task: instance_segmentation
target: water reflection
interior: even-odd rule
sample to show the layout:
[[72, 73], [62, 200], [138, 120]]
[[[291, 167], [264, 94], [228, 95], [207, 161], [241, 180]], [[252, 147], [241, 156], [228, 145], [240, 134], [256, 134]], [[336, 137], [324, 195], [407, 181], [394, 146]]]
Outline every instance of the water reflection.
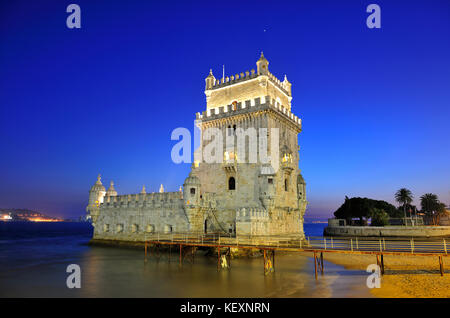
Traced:
[[[367, 276], [365, 272], [345, 270], [341, 267], [325, 261], [325, 274], [316, 281], [314, 277], [314, 264], [311, 258], [297, 254], [285, 255], [277, 254], [275, 272], [266, 276], [264, 275], [262, 258], [232, 259], [231, 269], [217, 271], [217, 258], [202, 256], [197, 252], [194, 265], [186, 261], [179, 267], [177, 254], [172, 252], [172, 263], [166, 257], [158, 261], [151, 257], [144, 263], [144, 251], [109, 247], [86, 246], [87, 237], [70, 236], [34, 241], [16, 241], [12, 244], [1, 244], [0, 249], [0, 297], [345, 297], [350, 296], [369, 297], [370, 293], [365, 284]], [[81, 268], [81, 289], [67, 289], [66, 284], [66, 267], [70, 264], [79, 264]]]
[[315, 281], [313, 263], [310, 258], [296, 254], [288, 255], [277, 255], [275, 273], [264, 275], [263, 268], [263, 262], [261, 258], [242, 259], [232, 259], [231, 268], [217, 271], [216, 257], [201, 256], [198, 252], [194, 264], [185, 261], [180, 268], [177, 258], [172, 257], [171, 263], [166, 257], [158, 261], [154, 258], [150, 258], [144, 263], [142, 251], [119, 249], [115, 248], [93, 247], [84, 254], [82, 260], [84, 288], [80, 291], [80, 296], [85, 297], [244, 297], [340, 297], [353, 296], [366, 297], [371, 295], [363, 290], [354, 295], [348, 295], [348, 286], [358, 282], [365, 285], [365, 274], [346, 275], [342, 268], [330, 263], [325, 263], [326, 274]]

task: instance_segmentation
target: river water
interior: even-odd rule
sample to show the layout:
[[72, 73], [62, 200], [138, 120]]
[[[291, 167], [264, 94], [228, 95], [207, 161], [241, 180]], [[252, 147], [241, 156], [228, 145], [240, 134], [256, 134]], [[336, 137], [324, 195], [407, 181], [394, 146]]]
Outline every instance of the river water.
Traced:
[[[238, 259], [231, 260], [232, 269], [217, 271], [217, 258], [197, 255], [193, 265], [186, 261], [181, 268], [175, 254], [170, 264], [164, 256], [158, 261], [153, 258], [144, 263], [143, 251], [112, 247], [87, 246], [92, 233], [92, 227], [86, 223], [22, 223], [0, 222], [0, 297], [371, 297], [366, 285], [367, 272], [361, 271], [351, 271], [325, 261], [325, 275], [314, 278], [314, 263], [311, 258], [296, 254], [284, 255], [276, 254], [276, 273], [264, 275], [262, 258]], [[79, 264], [81, 269], [81, 289], [69, 289], [66, 285], [67, 276], [66, 269], [69, 264]], [[305, 224], [306, 235], [316, 236], [322, 234], [324, 224]]]

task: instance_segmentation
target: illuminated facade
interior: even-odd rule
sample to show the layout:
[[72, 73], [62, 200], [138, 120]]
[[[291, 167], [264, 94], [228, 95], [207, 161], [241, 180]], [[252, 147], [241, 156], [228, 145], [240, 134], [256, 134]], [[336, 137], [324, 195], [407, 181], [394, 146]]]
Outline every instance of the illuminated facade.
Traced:
[[[194, 155], [195, 162], [192, 166], [191, 172], [178, 192], [164, 192], [163, 186], [158, 193], [146, 193], [145, 188], [139, 194], [117, 195], [113, 185], [106, 191], [99, 178], [91, 190], [87, 210], [95, 227], [94, 238], [99, 239], [140, 241], [146, 233], [194, 232], [198, 233], [219, 232], [234, 235], [290, 235], [303, 238], [303, 217], [307, 205], [304, 180], [298, 167], [299, 157], [298, 135], [301, 131], [301, 120], [291, 112], [291, 84], [285, 77], [282, 82], [269, 72], [267, 59], [261, 54], [256, 70], [216, 79], [211, 71], [205, 80], [206, 110], [196, 115], [196, 123], [201, 131], [201, 141], [210, 127], [228, 137], [223, 139], [223, 162], [211, 163], [204, 158]], [[257, 157], [261, 155], [259, 149], [255, 144], [263, 137], [261, 131], [267, 134], [268, 151], [279, 155], [276, 166], [258, 161], [249, 163], [242, 159], [251, 157], [252, 149], [256, 149]], [[238, 131], [248, 131], [254, 129], [257, 135], [255, 140], [249, 139], [249, 147], [239, 154], [235, 146], [230, 146], [229, 140], [236, 140]], [[207, 152], [208, 143], [203, 142], [196, 151], [197, 155]]]

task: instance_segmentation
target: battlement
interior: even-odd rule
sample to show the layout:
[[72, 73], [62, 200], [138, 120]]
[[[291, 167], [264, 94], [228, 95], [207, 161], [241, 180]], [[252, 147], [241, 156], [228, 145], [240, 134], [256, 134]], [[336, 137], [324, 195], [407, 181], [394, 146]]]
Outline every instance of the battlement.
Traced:
[[219, 79], [214, 78], [210, 86], [205, 89], [210, 90], [214, 90], [230, 86], [236, 84], [240, 83], [260, 77], [266, 77], [286, 95], [291, 96], [289, 85], [288, 81], [280, 81], [276, 76], [269, 72], [266, 74], [256, 74], [254, 68], [250, 72], [248, 71], [242, 72], [239, 74], [229, 76]]
[[228, 86], [245, 81], [251, 79], [258, 77], [253, 68], [250, 72], [248, 71], [242, 72], [239, 74], [237, 74], [225, 77], [221, 79], [216, 79], [215, 77], [210, 87], [207, 87], [207, 89], [216, 89]]
[[221, 118], [226, 116], [237, 115], [253, 111], [264, 109], [272, 109], [283, 115], [292, 121], [301, 128], [301, 119], [297, 116], [292, 113], [288, 108], [284, 106], [279, 102], [269, 96], [256, 97], [257, 98], [231, 104], [214, 108], [210, 108], [205, 111], [196, 113], [196, 119], [200, 121], [203, 120], [212, 120]]
[[166, 192], [162, 193], [146, 193], [122, 195], [112, 196], [105, 196], [103, 202], [99, 207], [114, 207], [145, 206], [159, 205], [174, 204], [174, 203], [181, 204], [183, 203], [183, 196], [181, 192]]

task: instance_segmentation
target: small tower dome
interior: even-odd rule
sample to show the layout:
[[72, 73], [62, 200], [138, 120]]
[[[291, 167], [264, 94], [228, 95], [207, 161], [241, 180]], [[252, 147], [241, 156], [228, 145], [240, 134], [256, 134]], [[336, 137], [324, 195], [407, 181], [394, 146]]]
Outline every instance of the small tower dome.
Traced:
[[106, 191], [104, 186], [103, 185], [101, 181], [101, 175], [99, 174], [97, 178], [97, 179], [96, 183], [92, 186], [90, 191], [93, 192], [97, 192]]
[[256, 63], [257, 67], [257, 74], [260, 75], [267, 75], [269, 72], [268, 67], [269, 63], [267, 59], [264, 56], [262, 51], [259, 59]]
[[301, 173], [299, 171], [297, 178], [297, 185], [298, 195], [298, 199], [301, 200], [305, 201], [306, 199], [306, 183]]
[[192, 171], [186, 179], [183, 185], [183, 197], [186, 205], [195, 205], [199, 203], [200, 193], [199, 195], [201, 183], [198, 177], [192, 174]]
[[146, 189], [144, 184], [140, 193], [142, 194], [146, 194]]
[[194, 175], [193, 176], [191, 172], [188, 177], [185, 179], [184, 186], [185, 189], [186, 185], [200, 185], [200, 181], [199, 178]]
[[110, 186], [106, 193], [107, 196], [117, 196], [117, 192], [114, 187], [114, 183], [112, 180], [110, 183]]
[[212, 88], [214, 84], [215, 80], [215, 78], [212, 72], [212, 69], [210, 69], [210, 73], [209, 74], [205, 79], [206, 85], [205, 89], [207, 90]]
[[284, 77], [284, 82], [283, 80], [282, 84], [285, 89], [289, 94], [290, 96], [292, 92], [291, 93], [292, 88], [291, 90], [292, 85], [288, 80], [286, 74]]
[[89, 192], [89, 201], [88, 205], [86, 209], [88, 213], [87, 217], [91, 219], [93, 225], [95, 226], [96, 221], [99, 213], [99, 206], [103, 203], [104, 197], [106, 193], [105, 188], [102, 184], [101, 181], [101, 175], [99, 174], [96, 182], [91, 188]]
[[298, 184], [302, 184], [304, 185], [306, 184], [303, 177], [301, 173], [299, 173], [297, 177], [297, 182]]

